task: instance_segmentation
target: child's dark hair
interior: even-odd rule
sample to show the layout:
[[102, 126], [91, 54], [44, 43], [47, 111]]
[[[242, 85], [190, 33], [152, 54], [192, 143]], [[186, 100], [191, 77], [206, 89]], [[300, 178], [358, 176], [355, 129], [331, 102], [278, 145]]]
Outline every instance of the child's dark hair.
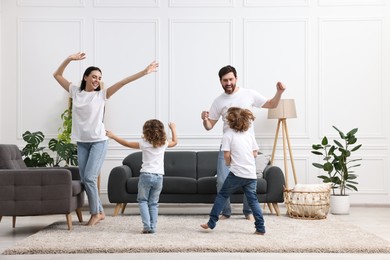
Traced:
[[[80, 91], [85, 91], [86, 87], [86, 82], [84, 78], [90, 75], [91, 72], [96, 70], [100, 72], [101, 73], [102, 73], [100, 69], [97, 67], [91, 66], [87, 68], [84, 73], [82, 79], [80, 87]], [[99, 87], [94, 90], [96, 91], [100, 91], [101, 89], [100, 84]]]
[[143, 138], [151, 144], [156, 148], [157, 147], [163, 146], [166, 142], [167, 139], [166, 134], [164, 128], [164, 124], [160, 121], [156, 119], [152, 119], [145, 122], [143, 128]]
[[253, 120], [254, 122], [255, 117], [250, 110], [236, 107], [230, 107], [227, 112], [226, 119], [228, 122], [230, 128], [237, 132], [244, 132], [248, 130], [252, 122]]

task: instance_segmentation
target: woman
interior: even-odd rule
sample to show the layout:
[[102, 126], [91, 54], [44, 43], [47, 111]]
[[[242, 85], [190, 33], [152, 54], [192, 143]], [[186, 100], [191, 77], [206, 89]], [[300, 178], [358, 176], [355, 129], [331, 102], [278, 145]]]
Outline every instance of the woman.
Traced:
[[82, 60], [86, 58], [86, 53], [78, 52], [67, 57], [53, 74], [58, 83], [68, 92], [73, 100], [72, 111], [72, 137], [77, 143], [78, 160], [81, 179], [86, 191], [91, 216], [87, 224], [89, 226], [93, 226], [105, 218], [105, 216], [98, 192], [97, 183], [97, 179], [105, 157], [108, 141], [105, 130], [103, 121], [105, 101], [125, 85], [146, 75], [157, 70], [159, 63], [153, 62], [143, 70], [131, 76], [125, 78], [106, 89], [102, 89], [101, 84], [102, 73], [100, 69], [96, 67], [90, 67], [85, 70], [80, 87], [76, 86], [63, 77], [63, 73], [68, 64], [72, 61]]

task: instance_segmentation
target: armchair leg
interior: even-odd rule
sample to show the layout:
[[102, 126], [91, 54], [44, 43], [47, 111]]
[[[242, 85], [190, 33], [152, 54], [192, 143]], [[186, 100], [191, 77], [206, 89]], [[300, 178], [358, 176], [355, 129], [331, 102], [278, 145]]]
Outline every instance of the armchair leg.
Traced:
[[125, 209], [127, 205], [127, 203], [123, 203], [122, 206], [121, 214], [124, 214]]
[[68, 214], [66, 214], [66, 218], [68, 227], [68, 230], [72, 230], [73, 226], [72, 225], [72, 217], [70, 213]]
[[13, 216], [12, 219], [12, 227], [15, 228], [16, 224], [16, 216]]
[[122, 205], [122, 203], [117, 203], [115, 207], [113, 216], [117, 216], [120, 209]]
[[76, 210], [76, 214], [80, 223], [83, 222], [83, 218], [81, 208], [77, 208]]
[[276, 215], [279, 216], [280, 216], [280, 211], [278, 205], [278, 203], [272, 203], [273, 206], [276, 212]]

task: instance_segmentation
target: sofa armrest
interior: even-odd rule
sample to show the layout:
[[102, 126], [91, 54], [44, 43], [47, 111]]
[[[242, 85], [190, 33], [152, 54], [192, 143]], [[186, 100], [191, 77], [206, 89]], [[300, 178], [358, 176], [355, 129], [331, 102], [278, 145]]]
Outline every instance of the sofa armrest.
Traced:
[[44, 170], [61, 169], [65, 169], [70, 171], [71, 172], [72, 180], [81, 180], [81, 179], [79, 171], [79, 167], [75, 166], [64, 166], [62, 167], [29, 167], [26, 169], [35, 169]]
[[112, 203], [122, 203], [126, 198], [127, 193], [126, 189], [126, 185], [127, 179], [131, 178], [133, 174], [132, 173], [131, 168], [126, 165], [121, 165], [123, 166], [118, 166], [112, 169], [109, 176], [108, 183], [108, 198], [111, 204]]
[[0, 215], [12, 215], [16, 216], [29, 215], [54, 214], [59, 214], [71, 211], [70, 207], [71, 205], [70, 201], [72, 197], [72, 183], [71, 174], [69, 170], [58, 168], [50, 169], [14, 169], [0, 170]]
[[265, 180], [266, 178], [267, 184], [267, 196], [266, 201], [271, 203], [276, 202], [283, 202], [284, 200], [283, 194], [284, 190], [285, 180], [284, 175], [281, 169], [277, 166], [267, 166], [263, 174]]

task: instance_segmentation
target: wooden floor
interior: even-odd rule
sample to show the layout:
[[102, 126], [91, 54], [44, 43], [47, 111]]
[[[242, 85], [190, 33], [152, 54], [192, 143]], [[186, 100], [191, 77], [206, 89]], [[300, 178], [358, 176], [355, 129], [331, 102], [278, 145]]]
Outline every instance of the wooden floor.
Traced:
[[[364, 259], [390, 259], [390, 254], [298, 254], [246, 253], [193, 253], [179, 254], [175, 253], [169, 254], [109, 254], [96, 254], [50, 255], [29, 255], [7, 256], [1, 255], [4, 250], [26, 237], [37, 232], [46, 226], [58, 220], [65, 220], [65, 216], [59, 215], [52, 216], [20, 217], [16, 219], [16, 228], [12, 229], [12, 217], [3, 217], [0, 225], [0, 260], [15, 259], [93, 259], [143, 259], [147, 260], [154, 259], [161, 259], [180, 260], [185, 259], [196, 260], [211, 259], [215, 260], [240, 259], [276, 259], [280, 260], [287, 259], [351, 259], [355, 260]], [[390, 242], [390, 206], [379, 206], [375, 207], [371, 206], [352, 206], [350, 215], [338, 215], [336, 217], [354, 224], [387, 240]], [[211, 207], [210, 205], [184, 205], [162, 204], [159, 209], [160, 214], [208, 214]], [[133, 204], [127, 206], [125, 213], [138, 214], [138, 206]], [[106, 215], [112, 215], [114, 211], [114, 207], [105, 207]], [[240, 205], [233, 205], [233, 214], [240, 214]], [[84, 221], [89, 218], [87, 211], [83, 211]], [[285, 214], [285, 208], [280, 206], [281, 214]], [[73, 213], [73, 222], [78, 218]]]

